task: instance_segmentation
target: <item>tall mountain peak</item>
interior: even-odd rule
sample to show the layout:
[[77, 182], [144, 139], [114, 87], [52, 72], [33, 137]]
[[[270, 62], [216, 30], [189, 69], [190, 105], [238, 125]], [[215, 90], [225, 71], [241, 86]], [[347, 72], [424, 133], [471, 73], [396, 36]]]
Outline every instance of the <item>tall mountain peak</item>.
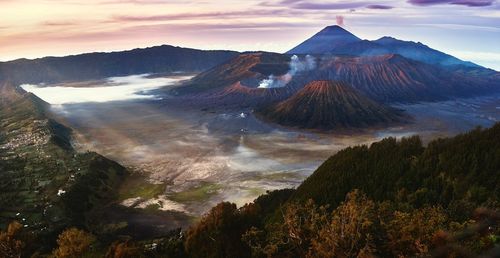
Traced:
[[351, 33], [342, 27], [338, 25], [331, 25], [326, 27], [316, 34], [325, 33], [347, 33], [352, 35], [352, 33]]
[[360, 41], [362, 40], [343, 28], [336, 25], [326, 27], [296, 47], [287, 52], [289, 54], [322, 54], [330, 51], [339, 46]]

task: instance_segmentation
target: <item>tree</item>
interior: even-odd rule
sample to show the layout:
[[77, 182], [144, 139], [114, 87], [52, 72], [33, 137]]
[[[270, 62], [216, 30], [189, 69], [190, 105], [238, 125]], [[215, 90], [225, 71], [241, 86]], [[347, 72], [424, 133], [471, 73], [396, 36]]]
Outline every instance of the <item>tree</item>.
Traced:
[[129, 241], [124, 241], [126, 242], [114, 242], [109, 248], [106, 254], [106, 258], [133, 258], [142, 257], [140, 250], [136, 245]]
[[449, 219], [444, 210], [440, 207], [426, 207], [408, 212], [395, 211], [391, 219], [383, 223], [387, 234], [387, 248], [397, 257], [420, 256], [427, 254], [431, 248], [437, 233], [441, 230], [446, 230]]
[[223, 202], [211, 209], [209, 213], [204, 216], [199, 223], [190, 228], [187, 232], [186, 241], [186, 251], [190, 257], [205, 257], [209, 258], [222, 257], [247, 257], [250, 253], [249, 247], [243, 243], [241, 238], [244, 232], [250, 227], [247, 222], [250, 219], [240, 213], [235, 204], [227, 202]]
[[79, 229], [75, 228], [69, 228], [64, 231], [59, 235], [57, 240], [58, 248], [54, 250], [53, 254], [57, 258], [66, 258], [79, 257], [89, 250], [91, 246], [95, 241], [95, 237], [91, 234]]
[[346, 201], [333, 211], [327, 224], [320, 228], [319, 232], [311, 242], [311, 246], [307, 255], [309, 257], [371, 257], [375, 250], [373, 238], [376, 231], [376, 212], [375, 203], [367, 198], [366, 195], [357, 190], [355, 190], [346, 195]]
[[14, 221], [8, 225], [7, 231], [5, 232], [0, 231], [0, 257], [9, 258], [17, 258], [21, 257], [22, 251], [23, 246], [24, 248], [24, 243], [20, 240], [17, 239], [19, 233], [22, 228], [22, 224], [16, 221]]

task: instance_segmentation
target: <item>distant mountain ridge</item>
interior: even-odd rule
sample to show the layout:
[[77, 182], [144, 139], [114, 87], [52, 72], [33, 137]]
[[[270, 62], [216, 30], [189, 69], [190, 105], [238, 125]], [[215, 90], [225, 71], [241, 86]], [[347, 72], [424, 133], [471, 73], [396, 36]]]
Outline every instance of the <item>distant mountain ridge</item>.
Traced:
[[426, 63], [440, 66], [455, 70], [460, 68], [477, 69], [487, 69], [472, 62], [462, 60], [437, 50], [431, 48], [419, 42], [406, 41], [386, 36], [373, 41], [361, 39], [339, 26], [329, 26], [297, 46], [286, 53], [289, 54], [328, 54], [341, 55], [368, 56], [388, 54], [398, 54], [407, 58]]
[[105, 53], [91, 53], [61, 57], [46, 57], [32, 60], [22, 59], [0, 63], [0, 80], [10, 81], [17, 84], [24, 83], [53, 83], [69, 81], [78, 81], [100, 79], [115, 76], [122, 76], [134, 74], [153, 73], [186, 72], [201, 72], [226, 61], [239, 54], [235, 51], [213, 50], [201, 50], [163, 45], [153, 47], [124, 51]]

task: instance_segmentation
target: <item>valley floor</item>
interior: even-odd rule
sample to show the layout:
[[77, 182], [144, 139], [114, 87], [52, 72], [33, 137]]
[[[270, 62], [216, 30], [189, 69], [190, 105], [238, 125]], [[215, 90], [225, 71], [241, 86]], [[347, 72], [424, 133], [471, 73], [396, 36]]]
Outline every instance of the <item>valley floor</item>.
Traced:
[[[140, 176], [132, 177], [124, 185], [120, 195], [120, 205], [138, 208], [154, 218], [155, 214], [162, 213], [175, 217], [176, 223], [169, 225], [171, 220], [153, 220], [166, 230], [190, 224], [196, 218], [221, 201], [229, 201], [241, 205], [250, 202], [265, 191], [297, 186], [308, 176], [329, 156], [348, 146], [367, 144], [389, 136], [398, 137], [420, 134], [425, 141], [466, 131], [478, 126], [488, 127], [500, 120], [500, 95], [479, 98], [430, 103], [399, 104], [395, 107], [406, 110], [415, 120], [407, 125], [366, 131], [322, 133], [290, 130], [261, 122], [253, 116], [251, 110], [210, 111], [197, 109], [188, 109], [179, 105], [169, 95], [140, 100], [134, 99], [104, 102], [88, 102], [73, 104], [64, 103], [51, 106], [54, 113], [67, 125], [75, 130], [77, 148], [81, 151], [92, 150], [134, 169]], [[60, 85], [59, 91], [64, 91], [64, 85]], [[93, 95], [99, 95], [99, 88], [92, 88], [98, 92]], [[154, 81], [159, 78], [147, 78]]]

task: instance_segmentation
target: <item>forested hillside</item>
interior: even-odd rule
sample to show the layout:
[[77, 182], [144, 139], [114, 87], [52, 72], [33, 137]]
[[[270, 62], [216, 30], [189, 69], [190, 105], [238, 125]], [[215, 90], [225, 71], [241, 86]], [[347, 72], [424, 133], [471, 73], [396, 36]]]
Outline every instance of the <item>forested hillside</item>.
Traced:
[[[452, 138], [435, 140], [424, 147], [418, 136], [401, 139], [388, 138], [368, 146], [359, 146], [345, 149], [328, 159], [296, 190], [284, 190], [270, 193], [239, 209], [229, 203], [221, 203], [187, 232], [185, 248], [192, 257], [411, 257], [418, 256], [455, 257], [475, 257], [481, 254], [488, 258], [499, 256], [500, 232], [498, 225], [499, 221], [500, 171], [500, 123], [489, 129], [478, 129]], [[207, 246], [207, 241], [215, 244]]]
[[347, 193], [353, 189], [360, 189], [376, 201], [390, 200], [407, 204], [413, 207], [421, 207], [428, 204], [438, 204], [444, 207], [457, 208], [497, 205], [500, 197], [500, 123], [495, 126], [486, 130], [477, 129], [467, 133], [451, 138], [432, 141], [425, 148], [418, 136], [403, 138], [400, 142], [393, 138], [385, 139], [370, 146], [361, 146], [344, 149], [330, 158], [318, 168], [316, 172], [305, 181], [297, 190], [292, 199], [303, 200], [312, 199], [321, 204], [338, 205], [344, 198]]

